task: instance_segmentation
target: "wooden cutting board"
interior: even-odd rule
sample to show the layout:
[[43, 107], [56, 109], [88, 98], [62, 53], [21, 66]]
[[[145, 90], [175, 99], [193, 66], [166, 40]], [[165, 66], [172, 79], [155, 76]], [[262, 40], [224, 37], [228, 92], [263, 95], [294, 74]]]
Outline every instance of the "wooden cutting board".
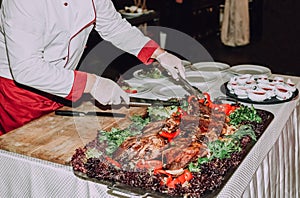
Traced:
[[130, 124], [129, 116], [136, 114], [142, 115], [146, 111], [145, 107], [133, 107], [127, 108], [123, 107], [116, 110], [102, 110], [98, 108], [91, 102], [83, 102], [80, 106], [75, 108], [67, 107], [62, 107], [61, 110], [74, 110], [87, 112], [88, 111], [103, 111], [117, 113], [126, 113], [126, 118], [91, 116], [76, 117], [62, 116], [55, 115], [54, 112], [44, 116], [29, 123], [4, 135], [0, 136], [0, 149], [1, 149], [21, 154], [28, 156], [66, 165], [70, 162], [72, 156], [77, 148], [82, 147], [96, 137], [97, 131], [101, 129], [108, 130], [113, 127], [124, 128]]

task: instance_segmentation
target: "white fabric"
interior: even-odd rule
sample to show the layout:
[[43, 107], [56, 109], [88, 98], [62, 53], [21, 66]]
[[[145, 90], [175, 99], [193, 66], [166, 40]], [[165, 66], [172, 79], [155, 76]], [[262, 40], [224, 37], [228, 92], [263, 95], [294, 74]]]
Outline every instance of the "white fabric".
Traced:
[[243, 194], [243, 197], [264, 197], [268, 198], [279, 197], [284, 197], [295, 198], [300, 196], [299, 184], [300, 174], [299, 170], [300, 161], [299, 163], [300, 150], [299, 152], [300, 144], [300, 132], [299, 128], [300, 110], [300, 106], [299, 104], [293, 112], [283, 130], [279, 138], [262, 163], [258, 168], [257, 172], [253, 177], [251, 181], [251, 185], [248, 186]]
[[[0, 15], [0, 76], [10, 79], [14, 79], [20, 83], [58, 96], [65, 97], [69, 94], [73, 84], [74, 78], [74, 74], [73, 70], [76, 68], [84, 49], [86, 42], [95, 22], [96, 29], [103, 38], [111, 42], [118, 47], [131, 53], [137, 55], [142, 48], [150, 39], [142, 34], [137, 28], [133, 27], [125, 20], [121, 16], [115, 9], [111, 1], [107, 0], [70, 1], [56, 1], [48, 0], [44, 1], [36, 0], [3, 0]], [[6, 49], [5, 42], [8, 44]]]
[[[270, 198], [276, 197], [283, 198], [296, 198], [300, 197], [300, 193], [299, 189], [300, 183], [299, 162], [300, 130], [299, 126], [300, 118], [300, 106], [299, 97], [294, 100], [287, 103], [272, 105], [255, 105], [256, 108], [267, 110], [274, 114], [274, 119], [266, 130], [256, 143], [217, 196], [221, 198], [259, 197]], [[0, 191], [4, 197], [18, 197], [25, 194], [34, 198], [38, 190], [40, 197], [109, 197], [106, 186], [80, 179], [73, 175], [71, 167], [60, 165], [0, 150]], [[219, 81], [209, 84], [212, 97], [219, 96], [220, 92], [219, 88], [223, 81], [227, 81], [228, 77], [224, 76]], [[296, 83], [297, 88], [300, 89], [300, 77], [282, 76], [286, 79], [289, 78]], [[140, 97], [151, 97], [150, 91]]]
[[[273, 162], [268, 164], [266, 160], [268, 160], [268, 153], [273, 152], [279, 149], [286, 150], [294, 150], [294, 155], [299, 155], [299, 145], [294, 145], [291, 141], [291, 144], [286, 142], [283, 145], [281, 142], [277, 143], [280, 136], [286, 133], [285, 128], [289, 126], [289, 133], [299, 136], [299, 128], [298, 124], [300, 120], [292, 115], [296, 113], [300, 117], [299, 107], [300, 109], [299, 98], [296, 99], [287, 103], [272, 105], [253, 105], [259, 109], [263, 109], [272, 112], [275, 118], [274, 119], [267, 129], [256, 143], [246, 157], [221, 191], [218, 197], [269, 197], [269, 189], [271, 184], [274, 185], [274, 177], [278, 176], [280, 171], [281, 176], [291, 179], [291, 175], [293, 175], [299, 180], [300, 176], [299, 169], [285, 169], [286, 166], [293, 166], [293, 164], [300, 164], [299, 158], [283, 161], [283, 157], [290, 158], [279, 153], [276, 159], [272, 158]], [[276, 190], [282, 194], [277, 193], [275, 197], [290, 197], [283, 194], [284, 188], [287, 185], [294, 190], [297, 186], [289, 184], [286, 180], [281, 178], [275, 182], [277, 182]], [[300, 89], [300, 77], [291, 77], [292, 81], [297, 83], [297, 88]], [[288, 76], [282, 76], [287, 80]], [[254, 179], [256, 174], [258, 179], [259, 180]], [[244, 191], [247, 189], [251, 189], [251, 191]], [[299, 190], [296, 195], [299, 197]], [[274, 78], [274, 74], [271, 78]]]
[[250, 30], [249, 7], [249, 0], [226, 0], [225, 2], [224, 13], [222, 21], [221, 34], [221, 40], [223, 44], [234, 47], [235, 46], [242, 46], [250, 43]]
[[75, 176], [70, 166], [65, 166], [20, 155], [0, 150], [0, 187], [1, 197], [30, 197], [34, 198], [49, 197], [72, 197], [77, 198], [86, 197], [112, 197], [106, 193], [108, 190], [106, 186], [85, 180], [79, 178]]
[[99, 102], [104, 105], [110, 104], [117, 105], [124, 101], [125, 104], [129, 104], [129, 95], [124, 91], [121, 88], [118, 84], [113, 81], [109, 79], [97, 76], [96, 79], [96, 81], [93, 86], [91, 91], [91, 95]]

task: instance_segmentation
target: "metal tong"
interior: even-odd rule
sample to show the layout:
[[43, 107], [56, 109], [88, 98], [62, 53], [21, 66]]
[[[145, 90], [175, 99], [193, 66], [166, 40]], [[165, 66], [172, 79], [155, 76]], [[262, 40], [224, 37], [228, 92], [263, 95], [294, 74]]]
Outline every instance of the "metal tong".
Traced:
[[[182, 85], [184, 87], [186, 91], [192, 95], [194, 95], [199, 99], [204, 99], [205, 97], [202, 92], [202, 91], [197, 88], [193, 86], [185, 79], [179, 74], [178, 75], [178, 79], [175, 79], [176, 83]], [[161, 67], [161, 70], [165, 68]], [[171, 78], [174, 80], [172, 77]]]
[[179, 74], [178, 76], [180, 77], [177, 79], [176, 78], [177, 82], [178, 82], [182, 85], [183, 85], [186, 91], [192, 95], [195, 95], [198, 99], [202, 99], [205, 98], [205, 97], [202, 92], [202, 91], [197, 88], [193, 86]]

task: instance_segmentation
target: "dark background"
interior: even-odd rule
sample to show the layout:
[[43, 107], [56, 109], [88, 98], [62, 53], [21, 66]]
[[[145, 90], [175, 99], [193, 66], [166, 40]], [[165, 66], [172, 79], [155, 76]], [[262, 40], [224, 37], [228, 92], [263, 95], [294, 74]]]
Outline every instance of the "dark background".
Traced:
[[[219, 15], [225, 0], [183, 0], [184, 4], [179, 4], [172, 0], [159, 1], [157, 0], [147, 0], [147, 8], [156, 10], [158, 15], [147, 21], [148, 25], [158, 25], [163, 27], [172, 28], [184, 32], [197, 40], [208, 51], [215, 61], [225, 62], [232, 66], [239, 64], [255, 64], [269, 67], [273, 73], [277, 73], [298, 76], [300, 76], [299, 66], [300, 64], [300, 41], [299, 43], [300, 28], [299, 24], [300, 16], [299, 10], [300, 6], [300, 1], [296, 0], [253, 0], [249, 2], [250, 26], [251, 41], [247, 46], [231, 47], [223, 45], [220, 40], [220, 30]], [[115, 79], [121, 74], [125, 72], [133, 66], [140, 64], [139, 60], [131, 55], [124, 53], [107, 66], [104, 71], [99, 75]], [[101, 41], [101, 38], [93, 31], [88, 42], [88, 47], [84, 54], [83, 59], [95, 45]], [[132, 5], [132, 0], [113, 0], [117, 9], [122, 9], [126, 5]], [[84, 66], [79, 69], [86, 71], [90, 71]]]

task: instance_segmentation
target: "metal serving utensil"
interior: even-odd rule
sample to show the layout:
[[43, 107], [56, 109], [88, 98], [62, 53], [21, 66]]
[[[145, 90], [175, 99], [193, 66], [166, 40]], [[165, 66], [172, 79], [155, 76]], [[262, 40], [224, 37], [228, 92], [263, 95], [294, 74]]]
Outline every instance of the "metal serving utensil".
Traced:
[[176, 79], [177, 82], [184, 87], [186, 91], [192, 95], [195, 95], [198, 99], [202, 99], [205, 98], [205, 97], [202, 92], [202, 91], [195, 87], [190, 84], [187, 80], [182, 77], [183, 76], [178, 75], [179, 77], [180, 78]]
[[[186, 91], [192, 95], [194, 95], [199, 99], [204, 99], [205, 97], [202, 92], [202, 91], [197, 88], [193, 86], [185, 79], [179, 74], [178, 75], [178, 79], [173, 79], [170, 75], [169, 77], [170, 79], [171, 77], [172, 81], [175, 81], [177, 85], [178, 84], [184, 87]], [[165, 68], [161, 67], [160, 70], [162, 70]]]

